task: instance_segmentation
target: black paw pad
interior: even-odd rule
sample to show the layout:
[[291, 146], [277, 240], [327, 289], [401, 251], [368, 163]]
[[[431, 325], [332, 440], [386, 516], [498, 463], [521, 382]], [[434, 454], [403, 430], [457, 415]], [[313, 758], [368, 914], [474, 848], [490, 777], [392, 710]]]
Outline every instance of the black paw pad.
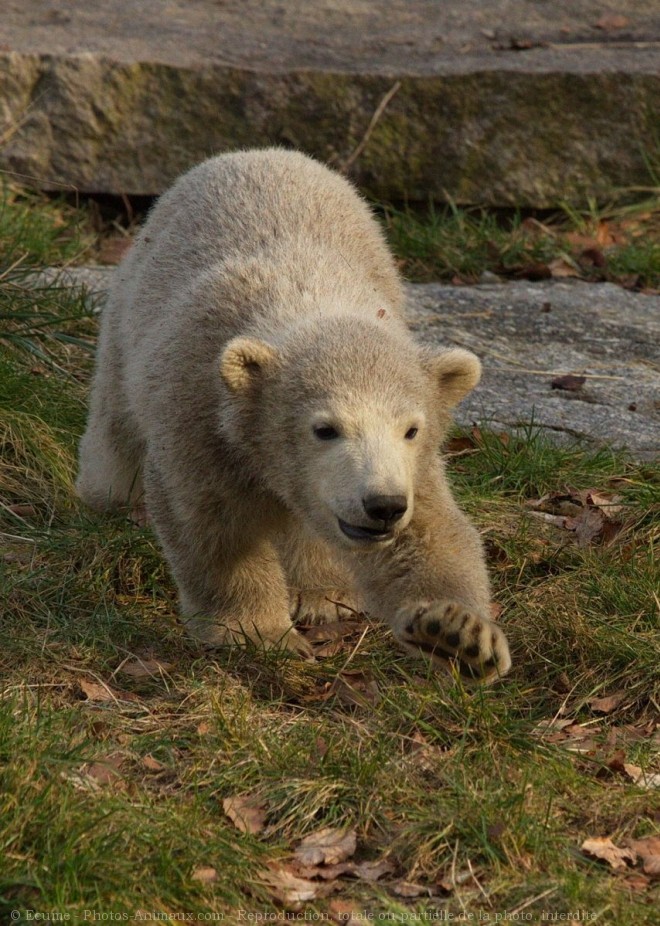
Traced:
[[460, 635], [456, 632], [452, 632], [446, 636], [445, 641], [448, 646], [454, 649], [458, 649], [460, 642]]
[[435, 636], [439, 635], [440, 629], [440, 622], [437, 620], [430, 620], [426, 625], [425, 630], [428, 635]]

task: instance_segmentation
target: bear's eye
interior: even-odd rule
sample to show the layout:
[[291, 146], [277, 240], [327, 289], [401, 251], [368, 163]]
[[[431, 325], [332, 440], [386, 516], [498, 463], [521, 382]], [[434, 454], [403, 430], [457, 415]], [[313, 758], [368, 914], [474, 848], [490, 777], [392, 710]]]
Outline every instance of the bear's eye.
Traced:
[[413, 427], [409, 428], [404, 437], [408, 440], [413, 440], [416, 436], [418, 432], [418, 428], [416, 427]]
[[324, 441], [333, 440], [339, 437], [339, 432], [334, 427], [325, 425], [319, 426], [313, 428], [314, 433], [317, 438]]

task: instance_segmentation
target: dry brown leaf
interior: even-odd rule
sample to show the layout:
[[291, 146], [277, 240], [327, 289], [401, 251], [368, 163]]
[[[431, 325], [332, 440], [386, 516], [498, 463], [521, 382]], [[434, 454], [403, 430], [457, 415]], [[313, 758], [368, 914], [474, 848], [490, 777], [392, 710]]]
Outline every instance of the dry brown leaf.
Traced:
[[605, 517], [600, 509], [594, 508], [584, 508], [578, 517], [574, 519], [570, 519], [571, 523], [566, 526], [575, 531], [576, 538], [578, 546], [583, 547], [587, 547], [599, 539], [603, 531], [605, 521]]
[[109, 685], [103, 682], [97, 682], [82, 678], [77, 681], [87, 700], [95, 702], [139, 701], [139, 697], [132, 692], [128, 692], [116, 689]]
[[624, 505], [619, 503], [624, 499], [621, 495], [604, 492], [592, 489], [587, 491], [585, 494], [586, 503], [600, 509], [609, 518], [617, 518], [624, 510]]
[[355, 866], [350, 862], [345, 862], [334, 865], [326, 866], [314, 866], [296, 865], [294, 873], [299, 876], [310, 879], [319, 878], [325, 881], [334, 881], [342, 875], [352, 873]]
[[622, 883], [632, 891], [646, 891], [651, 883], [649, 878], [640, 872], [633, 872], [622, 880]]
[[629, 23], [629, 19], [624, 15], [612, 13], [606, 13], [600, 17], [598, 21], [595, 23], [595, 27], [604, 31], [615, 31], [625, 28]]
[[356, 849], [356, 835], [354, 829], [344, 829], [332, 827], [326, 827], [304, 838], [296, 849], [294, 853], [299, 862], [306, 866], [331, 865], [336, 865], [351, 857]]
[[565, 728], [573, 725], [574, 721], [570, 719], [555, 718], [540, 721], [531, 731], [532, 735], [544, 737], [550, 733], [555, 733], [561, 731]]
[[226, 814], [240, 831], [246, 833], [257, 834], [263, 830], [266, 818], [266, 812], [264, 806], [256, 795], [242, 794], [229, 797], [223, 800], [223, 809]]
[[623, 770], [632, 780], [636, 784], [642, 788], [651, 790], [660, 788], [660, 773], [645, 772], [641, 767], [628, 763], [623, 763]]
[[501, 615], [503, 611], [503, 606], [495, 601], [490, 604], [490, 619], [496, 622]]
[[325, 642], [342, 640], [347, 637], [356, 636], [363, 632], [367, 625], [365, 621], [347, 620], [342, 620], [318, 625], [314, 625], [299, 627], [309, 642]]
[[626, 691], [619, 691], [610, 695], [597, 698], [588, 699], [587, 703], [593, 711], [606, 714], [609, 713], [619, 706], [626, 696]]
[[471, 452], [477, 450], [477, 444], [473, 437], [466, 435], [451, 438], [445, 445], [445, 453], [453, 455], [464, 454], [467, 452]]
[[13, 504], [6, 506], [6, 510], [23, 519], [26, 518], [34, 518], [38, 513], [37, 509], [32, 504]]
[[369, 882], [373, 882], [377, 881], [385, 875], [390, 874], [394, 871], [394, 866], [388, 859], [383, 859], [378, 861], [367, 861], [352, 865], [352, 873], [358, 878]]
[[142, 659], [138, 657], [136, 659], [125, 662], [120, 668], [121, 672], [133, 678], [141, 678], [155, 676], [159, 676], [172, 668], [172, 664], [154, 659]]
[[327, 697], [334, 695], [344, 705], [370, 708], [377, 704], [380, 698], [380, 693], [376, 681], [361, 671], [345, 671], [336, 676], [328, 690]]
[[286, 908], [296, 910], [300, 909], [302, 904], [313, 900], [318, 897], [328, 893], [330, 886], [298, 877], [282, 866], [273, 863], [269, 868], [261, 872], [261, 880], [269, 889], [274, 899]]
[[191, 876], [192, 880], [207, 884], [217, 881], [217, 872], [215, 868], [211, 867], [201, 867], [194, 870]]
[[117, 698], [112, 688], [104, 683], [91, 681], [86, 679], [79, 679], [78, 684], [88, 700], [93, 701], [115, 701]]
[[644, 873], [654, 878], [660, 878], [660, 837], [652, 836], [639, 839], [631, 839], [627, 840], [627, 844], [633, 852], [636, 852], [642, 860]]
[[356, 910], [354, 901], [338, 899], [333, 899], [329, 904], [329, 911], [334, 921], [344, 924], [361, 923], [365, 923], [365, 914], [364, 910]]
[[152, 756], [149, 754], [143, 757], [142, 762], [143, 766], [150, 771], [157, 772], [163, 771], [166, 767]]
[[618, 871], [627, 870], [629, 865], [634, 865], [637, 857], [636, 852], [630, 848], [622, 848], [618, 847], [607, 837], [595, 837], [586, 840], [582, 843], [581, 850], [585, 853], [599, 860], [608, 863], [613, 870]]
[[393, 892], [399, 896], [412, 898], [426, 894], [427, 896], [431, 893], [428, 887], [403, 880], [402, 880], [395, 883], [392, 888]]
[[198, 735], [203, 736], [209, 733], [211, 728], [210, 724], [206, 721], [202, 721], [197, 727], [196, 731]]
[[551, 380], [551, 388], [554, 389], [575, 392], [580, 390], [586, 381], [586, 377], [573, 374], [567, 374], [556, 377]]
[[122, 756], [118, 754], [112, 754], [102, 759], [98, 760], [83, 767], [83, 774], [87, 777], [93, 779], [98, 785], [107, 785], [118, 781], [122, 777], [121, 770], [124, 760]]
[[570, 262], [562, 257], [559, 257], [552, 260], [548, 265], [552, 278], [559, 278], [580, 277], [580, 271]]

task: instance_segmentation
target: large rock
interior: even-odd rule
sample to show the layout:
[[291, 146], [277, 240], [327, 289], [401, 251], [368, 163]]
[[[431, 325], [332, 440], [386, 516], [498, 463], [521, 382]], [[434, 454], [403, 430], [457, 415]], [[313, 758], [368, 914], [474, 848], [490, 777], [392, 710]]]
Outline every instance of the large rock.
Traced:
[[[55, 0], [4, 0], [0, 29], [0, 167], [43, 189], [138, 194], [158, 194], [182, 171], [209, 154], [240, 146], [283, 144], [300, 148], [348, 171], [375, 196], [385, 199], [441, 199], [541, 206], [607, 196], [618, 187], [649, 183], [645, 155], [660, 121], [659, 12], [657, 0], [560, 0], [550, 3], [501, 0], [321, 0], [107, 0], [102, 4], [65, 4]], [[395, 94], [372, 126], [380, 102], [392, 90]]]
[[[518, 282], [501, 285], [455, 287], [436, 284], [409, 286], [410, 322], [423, 342], [468, 347], [480, 356], [485, 367], [481, 384], [461, 405], [457, 418], [462, 424], [484, 424], [499, 430], [525, 432], [532, 426], [559, 441], [583, 440], [592, 444], [628, 449], [636, 458], [657, 458], [660, 447], [660, 297], [633, 293], [611, 284]], [[576, 388], [555, 388], [552, 383], [569, 374], [584, 377], [584, 384]]]

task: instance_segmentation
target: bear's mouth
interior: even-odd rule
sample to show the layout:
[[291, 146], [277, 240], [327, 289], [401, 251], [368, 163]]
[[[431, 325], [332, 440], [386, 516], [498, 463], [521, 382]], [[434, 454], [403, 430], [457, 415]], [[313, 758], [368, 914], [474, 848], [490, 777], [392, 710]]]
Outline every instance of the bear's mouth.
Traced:
[[393, 536], [392, 531], [349, 524], [338, 517], [339, 527], [346, 536], [353, 540], [357, 540], [363, 542], [377, 542], [387, 540]]

